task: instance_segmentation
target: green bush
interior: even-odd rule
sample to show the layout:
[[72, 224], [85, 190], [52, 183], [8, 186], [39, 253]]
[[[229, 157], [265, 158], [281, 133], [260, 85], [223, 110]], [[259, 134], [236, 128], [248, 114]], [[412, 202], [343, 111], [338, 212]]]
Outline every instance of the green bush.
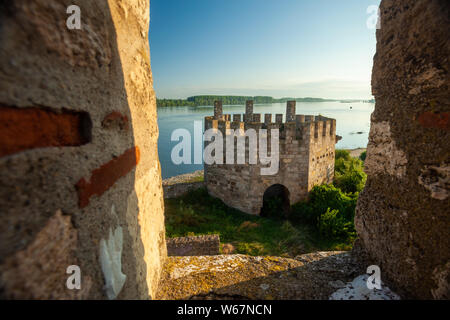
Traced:
[[335, 152], [335, 160], [342, 159], [347, 160], [351, 160], [350, 152], [346, 150], [337, 149]]
[[299, 223], [308, 223], [312, 224], [313, 223], [317, 220], [317, 216], [318, 216], [314, 209], [313, 205], [309, 202], [303, 201], [304, 202], [299, 202], [293, 205], [291, 211], [291, 213], [289, 219], [294, 222]]
[[351, 244], [356, 236], [354, 225], [354, 217], [356, 204], [359, 193], [364, 187], [367, 177], [363, 169], [366, 152], [362, 154], [360, 159], [350, 157], [349, 151], [343, 150], [336, 150], [335, 161], [335, 177], [333, 185], [328, 185], [316, 186], [311, 190], [308, 201], [298, 203], [292, 206], [292, 212], [290, 218], [294, 223], [305, 223], [314, 227], [320, 236], [331, 241], [343, 241], [342, 247], [345, 248], [351, 247]]
[[349, 163], [351, 160], [346, 160], [342, 158], [340, 158], [335, 160], [335, 175], [338, 174], [343, 174], [348, 171]]
[[315, 209], [318, 213], [320, 215], [326, 212], [328, 208], [335, 209], [342, 213], [344, 215], [345, 219], [353, 221], [354, 215], [357, 199], [357, 195], [350, 194], [346, 194], [336, 187], [332, 185], [323, 185], [321, 186], [317, 186], [313, 188], [310, 194], [310, 201], [313, 205]]
[[366, 159], [367, 155], [367, 151], [365, 151], [360, 155], [359, 159], [360, 157], [360, 160], [364, 162]]
[[367, 177], [363, 171], [355, 170], [339, 176], [335, 178], [335, 183], [334, 181], [335, 186], [339, 187], [343, 192], [348, 193], [359, 193], [364, 188]]
[[345, 193], [355, 193], [360, 192], [364, 188], [367, 177], [363, 169], [363, 163], [360, 159], [350, 158], [348, 161], [342, 158], [335, 160], [335, 174], [334, 185], [339, 188]]
[[339, 158], [335, 160], [335, 173], [340, 174], [344, 174], [349, 172], [350, 171], [359, 170], [363, 171], [363, 163], [361, 160], [354, 158], [347, 159], [343, 158]]
[[333, 210], [337, 210], [342, 213], [342, 214], [347, 221], [353, 221], [357, 198], [357, 194], [350, 194], [348, 195], [344, 193], [338, 188], [332, 185], [324, 185], [320, 186], [316, 186], [311, 190], [309, 200], [308, 202], [302, 202], [298, 203], [293, 206], [291, 215], [293, 220], [299, 222], [304, 222], [312, 224], [316, 224], [319, 217], [323, 214], [330, 208]]
[[354, 238], [356, 234], [354, 229], [354, 225], [352, 221], [347, 221], [342, 214], [340, 214], [338, 210], [331, 210], [329, 207], [326, 212], [319, 217], [318, 223], [318, 227], [320, 234], [326, 237], [335, 239], [350, 240]]

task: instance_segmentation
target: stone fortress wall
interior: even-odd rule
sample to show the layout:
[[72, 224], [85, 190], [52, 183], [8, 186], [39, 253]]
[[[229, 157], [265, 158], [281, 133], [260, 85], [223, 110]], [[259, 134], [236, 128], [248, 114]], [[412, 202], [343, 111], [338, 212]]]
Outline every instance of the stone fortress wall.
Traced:
[[173, 238], [169, 238], [166, 240], [167, 244], [167, 252], [168, 256], [201, 256], [220, 255], [220, 235], [203, 235], [201, 236], [193, 236]]
[[[73, 1], [66, 0], [0, 1], [0, 249], [0, 297], [22, 299], [103, 299], [109, 297], [132, 299], [154, 297], [166, 252], [160, 169], [157, 157], [157, 130], [155, 97], [152, 87], [148, 42], [149, 4], [145, 1], [127, 2], [115, 0], [76, 0], [82, 12], [82, 31], [70, 31], [65, 27], [66, 9]], [[357, 206], [355, 222], [361, 244], [381, 270], [382, 281], [406, 297], [425, 299], [446, 299], [450, 298], [449, 187], [449, 44], [449, 2], [445, 0], [381, 0], [381, 29], [377, 31], [377, 46], [373, 74], [373, 92], [376, 98], [366, 162], [368, 180]], [[262, 190], [273, 183], [286, 183], [289, 167], [305, 180], [289, 179], [298, 189], [298, 194], [290, 187], [291, 195], [306, 193], [318, 175], [324, 177], [331, 167], [314, 167], [312, 159], [332, 164], [334, 141], [330, 136], [329, 146], [310, 142], [325, 139], [319, 133], [318, 119], [306, 118], [299, 135], [286, 134], [281, 144], [296, 149], [297, 158], [282, 154], [279, 176], [273, 177], [256, 176], [256, 166], [207, 166], [208, 189], [231, 205], [236, 198], [244, 211], [257, 214], [261, 201], [252, 188]], [[106, 252], [116, 252], [121, 261], [120, 272], [112, 272], [123, 284], [119, 291], [113, 290], [102, 269], [101, 256]], [[66, 285], [68, 265], [79, 265], [82, 273], [81, 290], [69, 290]], [[236, 117], [239, 127], [265, 126], [249, 108], [245, 122]], [[235, 126], [228, 115], [225, 120], [218, 116], [207, 120], [210, 126]], [[292, 123], [283, 124], [279, 114], [274, 127], [289, 128]]]
[[205, 164], [205, 181], [209, 194], [222, 200], [228, 205], [247, 213], [256, 215], [260, 214], [263, 203], [263, 195], [269, 187], [276, 185], [283, 185], [288, 191], [290, 204], [306, 199], [313, 186], [332, 182], [334, 177], [334, 163], [336, 136], [336, 120], [320, 116], [296, 115], [296, 104], [294, 100], [287, 103], [286, 121], [283, 122], [283, 114], [276, 114], [274, 123], [271, 114], [265, 114], [264, 122], [261, 122], [261, 114], [253, 113], [253, 101], [246, 101], [246, 112], [242, 118], [240, 114], [234, 114], [231, 122], [231, 115], [223, 115], [221, 102], [217, 101], [215, 105], [214, 116], [205, 118], [205, 130], [212, 129], [219, 130], [225, 139], [227, 133], [227, 129], [240, 130], [240, 134], [249, 129], [255, 129], [258, 135], [258, 151], [259, 149], [259, 129], [267, 129], [267, 146], [270, 154], [271, 145], [270, 129], [279, 129], [279, 171], [274, 175], [261, 175], [261, 168], [269, 166], [260, 163], [258, 158], [257, 164], [249, 164], [249, 139], [246, 137], [246, 159], [245, 164], [236, 164], [237, 143], [235, 138], [234, 145], [235, 164], [226, 164], [226, 145], [224, 141], [224, 164]]
[[375, 110], [372, 116], [365, 168], [368, 178], [365, 188], [360, 195], [356, 211], [355, 226], [362, 243], [381, 270], [383, 279], [390, 287], [406, 297], [425, 299], [450, 299], [450, 199], [449, 195], [450, 181], [450, 88], [449, 64], [450, 50], [450, 2], [445, 0], [383, 0], [380, 7], [381, 19], [380, 28], [377, 32], [377, 52], [375, 56], [372, 77], [372, 90], [376, 100]]
[[[73, 1], [19, 0], [0, 2], [0, 256], [0, 297], [15, 299], [146, 299], [154, 297], [166, 255], [163, 200], [157, 146], [156, 98], [153, 89], [147, 36], [149, 28], [149, 1], [76, 0], [81, 12], [81, 30], [66, 27], [66, 10]], [[80, 290], [66, 287], [66, 281], [72, 275], [65, 272], [70, 265], [77, 265], [82, 273]], [[120, 262], [120, 267], [111, 269], [112, 260]]]

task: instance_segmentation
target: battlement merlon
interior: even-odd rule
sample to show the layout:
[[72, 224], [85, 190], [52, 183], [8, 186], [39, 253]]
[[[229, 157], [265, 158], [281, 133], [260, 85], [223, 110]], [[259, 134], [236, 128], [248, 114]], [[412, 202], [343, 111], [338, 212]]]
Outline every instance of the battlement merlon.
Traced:
[[246, 104], [244, 120], [246, 122], [252, 122], [253, 120], [253, 102], [252, 100], [248, 100], [247, 102], [246, 100]]
[[219, 120], [215, 120], [214, 117], [205, 117], [205, 130], [212, 129], [220, 131], [223, 136], [229, 135], [228, 129], [236, 131], [241, 130], [243, 134], [250, 129], [254, 129], [258, 135], [260, 129], [273, 130], [279, 130], [279, 138], [282, 140], [289, 138], [293, 140], [301, 140], [305, 142], [311, 140], [322, 141], [320, 140], [328, 139], [331, 141], [335, 141], [335, 120], [308, 122], [271, 123], [251, 122], [235, 121]]
[[287, 102], [286, 113], [286, 122], [294, 122], [296, 117], [296, 101], [289, 101]]
[[309, 115], [296, 115], [295, 111], [296, 105], [295, 101], [291, 101], [287, 102], [286, 117], [286, 122], [283, 123], [283, 114], [276, 114], [275, 119], [275, 123], [272, 122], [272, 114], [264, 114], [264, 122], [261, 122], [262, 114], [253, 114], [253, 101], [247, 101], [246, 106], [246, 112], [241, 120], [241, 114], [228, 115], [223, 115], [222, 106], [222, 101], [216, 101], [214, 107], [214, 117], [205, 117], [205, 130], [212, 129], [220, 130], [223, 135], [226, 135], [226, 129], [236, 130], [241, 129], [279, 129], [280, 133], [280, 139], [292, 138], [294, 140], [326, 139], [331, 138], [335, 142], [336, 130], [336, 120], [331, 118], [325, 117], [321, 115], [317, 116]]
[[220, 101], [215, 101], [214, 104], [214, 119], [217, 120], [222, 119], [223, 113], [223, 109], [222, 102]]

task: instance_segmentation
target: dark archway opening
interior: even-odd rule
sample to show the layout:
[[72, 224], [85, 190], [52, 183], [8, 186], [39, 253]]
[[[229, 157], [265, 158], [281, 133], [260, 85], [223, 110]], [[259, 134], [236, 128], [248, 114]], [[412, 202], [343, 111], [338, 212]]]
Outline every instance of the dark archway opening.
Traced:
[[268, 188], [265, 192], [263, 196], [263, 206], [261, 210], [260, 215], [263, 217], [281, 219], [289, 217], [290, 207], [290, 202], [289, 198], [290, 194], [288, 189], [284, 186], [280, 184], [275, 184]]

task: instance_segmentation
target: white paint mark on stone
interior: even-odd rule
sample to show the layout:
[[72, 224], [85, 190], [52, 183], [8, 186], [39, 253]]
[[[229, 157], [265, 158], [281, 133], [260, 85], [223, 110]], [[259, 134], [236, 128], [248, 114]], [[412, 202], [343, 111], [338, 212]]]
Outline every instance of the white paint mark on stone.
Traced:
[[381, 122], [372, 122], [369, 139], [369, 142], [367, 150], [367, 157], [365, 163], [365, 172], [370, 175], [383, 174], [387, 174], [399, 177], [405, 176], [407, 160], [405, 153], [397, 147], [395, 141], [391, 138], [390, 123], [386, 121]]
[[[111, 228], [109, 231], [109, 236], [107, 240], [103, 239], [100, 242], [100, 262], [105, 281], [105, 289], [108, 299], [112, 300], [116, 298], [122, 289], [126, 279], [126, 275], [122, 273], [121, 258], [123, 246], [123, 232], [121, 227], [117, 227], [113, 233]], [[114, 205], [112, 208], [112, 214], [115, 214], [114, 209]]]
[[329, 299], [332, 300], [400, 300], [399, 296], [381, 283], [383, 289], [379, 290], [375, 289], [372, 290], [367, 288], [367, 282], [369, 275], [365, 274], [357, 277], [352, 282], [348, 283], [345, 287], [338, 290], [331, 295]]

